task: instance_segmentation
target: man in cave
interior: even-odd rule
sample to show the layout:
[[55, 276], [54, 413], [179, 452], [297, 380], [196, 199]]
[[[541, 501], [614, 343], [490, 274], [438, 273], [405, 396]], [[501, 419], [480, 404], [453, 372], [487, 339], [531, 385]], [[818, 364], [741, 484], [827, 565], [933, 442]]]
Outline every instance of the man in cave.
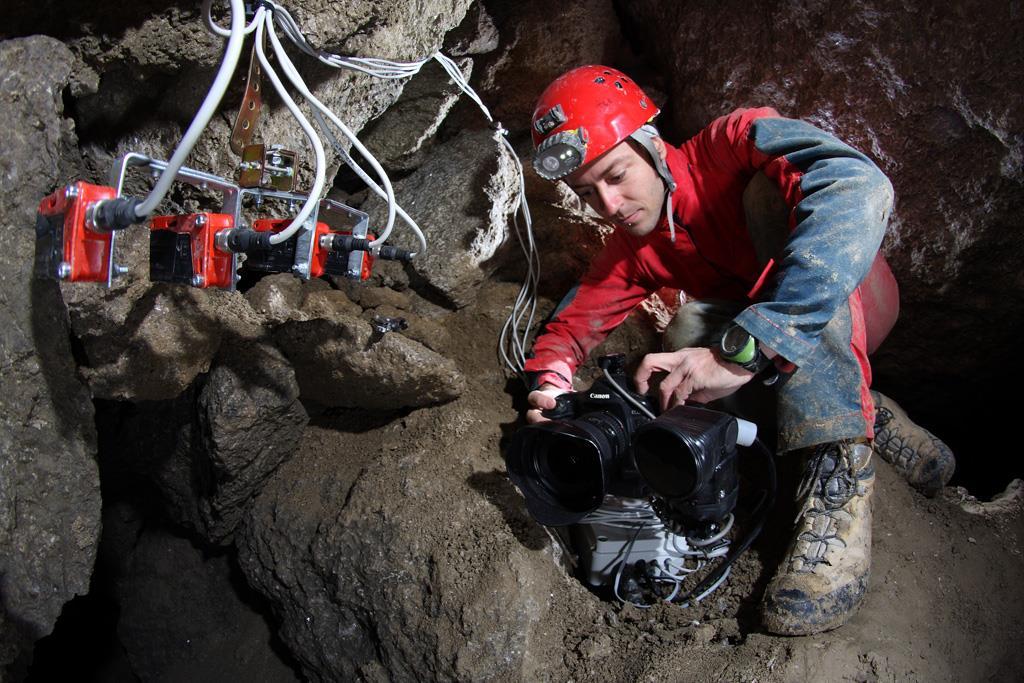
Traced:
[[870, 566], [871, 498], [874, 483], [873, 446], [916, 487], [932, 495], [948, 482], [955, 465], [951, 452], [888, 399], [870, 390], [871, 370], [867, 357], [893, 326], [899, 306], [895, 282], [879, 252], [894, 197], [890, 181], [866, 156], [807, 122], [783, 118], [771, 108], [741, 109], [718, 119], [678, 148], [665, 143], [650, 123], [660, 110], [626, 74], [604, 66], [584, 66], [565, 73], [543, 92], [533, 115], [534, 168], [546, 180], [562, 180], [615, 230], [582, 279], [544, 327], [525, 366], [533, 381], [527, 420], [542, 421], [541, 410], [555, 407], [555, 395], [572, 389], [572, 374], [594, 348], [650, 294], [665, 286], [680, 290], [688, 298], [664, 334], [665, 352], [646, 355], [635, 374], [638, 392], [647, 392], [653, 375], [666, 373], [657, 390], [662, 410], [682, 402], [710, 402], [763, 383], [776, 395], [778, 452], [801, 458], [805, 464], [798, 494], [799, 511], [793, 540], [762, 600], [763, 625], [774, 634], [804, 635], [839, 627], [853, 614], [865, 594]]

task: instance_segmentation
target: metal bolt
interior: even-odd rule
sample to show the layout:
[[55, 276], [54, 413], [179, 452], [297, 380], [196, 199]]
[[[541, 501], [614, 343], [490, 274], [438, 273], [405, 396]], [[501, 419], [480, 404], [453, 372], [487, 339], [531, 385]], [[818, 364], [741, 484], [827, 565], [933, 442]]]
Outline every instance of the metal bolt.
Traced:
[[156, 179], [160, 177], [161, 173], [158, 169], [154, 168], [150, 171], [151, 178]]
[[192, 277], [191, 282], [192, 286], [199, 287], [203, 286], [205, 281], [204, 277], [200, 274], [196, 274]]
[[204, 226], [207, 222], [207, 218], [205, 214], [198, 214], [194, 223], [198, 226]]
[[128, 271], [127, 267], [122, 265], [118, 265], [114, 264], [112, 269], [112, 273], [113, 277], [121, 277], [127, 275]]
[[70, 184], [65, 189], [65, 199], [71, 199], [75, 198], [79, 196], [79, 192], [77, 184]]
[[70, 263], [62, 261], [57, 268], [57, 274], [58, 278], [63, 280], [67, 279], [71, 276], [72, 272], [72, 267]]
[[208, 190], [208, 182], [204, 181], [200, 183], [199, 188], [204, 191]]

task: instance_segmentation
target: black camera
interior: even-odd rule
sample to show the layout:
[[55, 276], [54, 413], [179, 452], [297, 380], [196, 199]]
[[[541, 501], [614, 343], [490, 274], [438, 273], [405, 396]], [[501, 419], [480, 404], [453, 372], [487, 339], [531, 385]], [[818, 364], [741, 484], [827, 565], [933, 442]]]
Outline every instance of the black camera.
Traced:
[[656, 498], [655, 510], [669, 528], [688, 537], [706, 538], [715, 535], [735, 507], [738, 495], [736, 444], [739, 437], [739, 420], [725, 413], [683, 404], [656, 416], [657, 405], [651, 398], [632, 392], [624, 371], [624, 356], [603, 356], [598, 363], [606, 375], [587, 390], [557, 396], [557, 408], [543, 412], [551, 421], [523, 427], [514, 435], [505, 459], [509, 475], [524, 495], [529, 512], [539, 522], [550, 527], [579, 523], [601, 506], [606, 496], [639, 499]]
[[607, 374], [606, 378], [597, 380], [587, 391], [565, 393], [556, 398], [556, 407], [542, 412], [550, 421], [527, 426], [514, 434], [506, 458], [506, 466], [512, 480], [524, 494], [528, 510], [537, 521], [547, 526], [561, 526], [577, 523], [600, 506], [606, 495], [645, 499], [651, 492], [641, 479], [630, 455], [633, 432], [642, 424], [649, 422], [656, 407], [651, 399], [625, 390], [624, 356], [603, 356], [598, 363]]

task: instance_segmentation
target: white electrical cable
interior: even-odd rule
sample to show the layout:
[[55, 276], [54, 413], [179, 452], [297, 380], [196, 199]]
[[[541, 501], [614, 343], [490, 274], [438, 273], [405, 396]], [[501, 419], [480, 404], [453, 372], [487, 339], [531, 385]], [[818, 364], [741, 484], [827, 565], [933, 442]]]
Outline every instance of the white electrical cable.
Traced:
[[[503, 128], [497, 123], [495, 138], [507, 151], [514, 162], [519, 182], [519, 190], [513, 210], [513, 223], [518, 241], [527, 261], [527, 273], [510, 313], [501, 330], [499, 337], [499, 352], [505, 365], [518, 374], [525, 372], [526, 355], [529, 349], [529, 341], [536, 314], [540, 269], [539, 255], [533, 236], [532, 219], [525, 193], [525, 179], [522, 165]], [[468, 83], [455, 62], [439, 52], [433, 56], [457, 86], [478, 105], [489, 122], [494, 123], [493, 117], [478, 95]], [[521, 212], [525, 225], [525, 239], [521, 232], [517, 217]]]
[[[218, 71], [212, 85], [200, 107], [154, 187], [144, 201], [135, 207], [135, 215], [141, 219], [150, 215], [164, 198], [175, 180], [178, 171], [182, 166], [211, 119], [229, 85], [240, 56], [246, 31], [244, 6], [242, 0], [230, 0], [231, 12], [231, 27], [225, 53]], [[203, 0], [203, 13], [209, 15], [211, 0]]]
[[[216, 24], [212, 17], [212, 0], [204, 0], [202, 10], [204, 22], [208, 30], [216, 35], [223, 37], [229, 37], [231, 33], [230, 29], [226, 29]], [[245, 29], [245, 35], [251, 34], [255, 29], [257, 21], [255, 17]]]
[[[537, 293], [540, 277], [540, 261], [533, 235], [532, 220], [525, 194], [525, 180], [522, 166], [514, 150], [504, 134], [504, 130], [499, 127], [495, 136], [503, 145], [515, 163], [520, 188], [513, 211], [513, 225], [517, 239], [527, 261], [527, 273], [510, 313], [501, 330], [499, 337], [499, 351], [505, 364], [514, 372], [522, 374], [525, 370], [526, 355], [529, 348], [529, 339], [536, 314], [537, 302]], [[520, 228], [518, 218], [519, 213], [524, 217], [525, 231]]]
[[315, 160], [315, 178], [307, 198], [299, 212], [288, 226], [270, 238], [270, 244], [278, 244], [287, 240], [299, 230], [319, 203], [325, 182], [326, 155], [321, 141], [315, 130], [300, 110], [266, 57], [263, 47], [263, 36], [265, 31], [269, 34], [279, 61], [287, 71], [286, 65], [290, 63], [274, 36], [272, 14], [267, 12], [261, 6], [256, 14], [262, 14], [262, 21], [257, 21], [255, 44], [256, 53], [265, 73], [269, 77], [280, 97], [302, 129], [314, 150]]
[[[308, 88], [281, 44], [275, 32], [272, 15], [268, 15], [267, 22], [269, 28], [268, 33], [282, 68], [300, 94], [317, 110], [321, 112], [337, 126], [363, 156], [379, 175], [387, 195], [388, 213], [387, 221], [384, 229], [376, 239], [370, 242], [371, 249], [383, 244], [393, 229], [396, 212], [396, 201], [392, 185], [385, 171], [369, 151], [358, 140], [355, 135], [334, 113], [315, 97]], [[324, 159], [319, 170], [322, 175], [327, 163]], [[321, 164], [319, 156], [316, 163]]]
[[[729, 551], [729, 542], [722, 540], [731, 528], [734, 520], [731, 515], [724, 525], [724, 531], [712, 539], [707, 539], [707, 543], [720, 542], [714, 547], [679, 547], [680, 536], [674, 533], [668, 533], [668, 540], [676, 557], [662, 557], [660, 563], [654, 562], [649, 565], [656, 574], [648, 574], [648, 579], [658, 584], [672, 586], [667, 596], [658, 598], [659, 602], [670, 603], [678, 597], [690, 576], [704, 569], [711, 561], [726, 557]], [[633, 549], [641, 532], [648, 529], [657, 533], [666, 531], [666, 526], [651, 507], [636, 507], [603, 505], [584, 517], [580, 524], [596, 524], [635, 531], [623, 547], [621, 553], [622, 558], [616, 570], [612, 586], [615, 597], [622, 602], [646, 609], [654, 605], [635, 602], [620, 593], [621, 580], [633, 554]], [[725, 578], [719, 578], [712, 586], [693, 599], [697, 603], [722, 584]], [[728, 568], [723, 576], [730, 574]], [[687, 537], [685, 542], [692, 543]]]
[[[514, 220], [518, 240], [527, 258], [527, 275], [500, 336], [499, 348], [505, 364], [515, 372], [523, 372], [532, 328], [536, 316], [537, 292], [540, 275], [540, 263], [532, 231], [532, 222], [525, 194], [525, 181], [522, 168], [514, 149], [505, 137], [505, 131], [499, 127], [495, 137], [509, 152], [517, 168], [520, 190], [513, 212], [523, 214], [526, 236], [521, 235], [518, 220]], [[466, 80], [455, 62], [439, 52], [426, 59], [412, 62], [401, 62], [372, 58], [346, 57], [315, 48], [309, 43], [292, 15], [281, 5], [268, 0], [263, 3], [280, 21], [281, 30], [299, 50], [334, 68], [344, 68], [386, 79], [402, 79], [415, 75], [431, 58], [437, 61], [457, 86], [478, 105], [489, 122], [494, 122], [490, 112]], [[331, 120], [381, 177], [386, 189], [390, 184], [374, 159], [328, 108], [319, 106], [308, 96], [311, 104]], [[386, 230], [371, 244], [375, 246], [382, 243], [390, 233], [395, 213], [404, 214], [393, 199], [393, 191], [388, 191], [389, 218]], [[357, 164], [351, 163], [351, 155], [343, 154], [343, 158], [374, 191], [380, 194]], [[414, 229], [425, 250], [426, 244], [417, 225]], [[403, 220], [411, 226], [415, 224], [403, 216]], [[341, 151], [335, 139], [331, 142]], [[321, 123], [330, 138], [329, 130]]]
[[[356, 173], [377, 195], [386, 200], [388, 197], [387, 192], [378, 185], [352, 157], [333, 133], [325, 120], [320, 110], [314, 110], [314, 116], [336, 152], [348, 166], [352, 168]], [[395, 208], [398, 215], [414, 233], [420, 244], [421, 252], [412, 253], [413, 257], [427, 250], [427, 246], [424, 234], [418, 225], [400, 205], [396, 203]]]
[[282, 5], [267, 1], [265, 5], [271, 7], [274, 13], [280, 16], [282, 29], [292, 42], [303, 52], [334, 68], [346, 68], [364, 73], [378, 78], [391, 79], [406, 78], [416, 74], [429, 59], [406, 63], [374, 58], [345, 57], [315, 48], [308, 42], [292, 15]]
[[[388, 201], [388, 218], [386, 226], [379, 237], [370, 243], [372, 248], [381, 245], [391, 233], [396, 213], [411, 227], [424, 252], [427, 243], [420, 228], [396, 202], [391, 184], [383, 168], [333, 112], [313, 96], [285, 52], [276, 35], [274, 17], [278, 19], [281, 30], [300, 51], [334, 68], [345, 68], [383, 79], [401, 79], [413, 76], [431, 59], [436, 60], [458, 87], [480, 107], [488, 121], [494, 123], [490, 112], [469, 84], [456, 63], [439, 52], [419, 61], [403, 62], [374, 58], [347, 57], [327, 52], [311, 45], [291, 13], [281, 5], [271, 0], [261, 2], [252, 21], [243, 28], [244, 16], [239, 17], [235, 7], [241, 0], [232, 0], [232, 29], [228, 31], [212, 21], [212, 0], [203, 0], [203, 15], [207, 28], [217, 35], [238, 38], [255, 31], [257, 35], [257, 55], [286, 105], [303, 128], [317, 155], [317, 180], [322, 179], [326, 161], [321, 162], [322, 146], [316, 133], [297, 109], [266, 60], [260, 47], [262, 32], [266, 29], [286, 76], [314, 109], [314, 115], [342, 157], [369, 187]], [[499, 124], [495, 138], [511, 155], [517, 169], [520, 187], [513, 211], [517, 239], [527, 258], [527, 275], [501, 334], [501, 352], [506, 364], [514, 371], [523, 372], [531, 330], [535, 319], [540, 271], [540, 263], [532, 231], [532, 222], [525, 194], [525, 182], [521, 163]], [[324, 115], [339, 129], [380, 177], [380, 185], [372, 181], [338, 142], [323, 121]], [[291, 236], [303, 223], [319, 199], [323, 183], [315, 181], [313, 190], [299, 215], [284, 231], [275, 235], [271, 241], [276, 244]], [[521, 235], [517, 214], [523, 215], [526, 236]]]

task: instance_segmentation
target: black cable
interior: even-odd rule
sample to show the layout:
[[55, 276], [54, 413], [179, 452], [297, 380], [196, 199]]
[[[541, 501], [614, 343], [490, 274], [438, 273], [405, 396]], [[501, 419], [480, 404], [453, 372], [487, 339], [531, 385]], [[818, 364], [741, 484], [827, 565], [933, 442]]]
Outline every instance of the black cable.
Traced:
[[770, 451], [759, 439], [755, 439], [753, 449], [761, 453], [765, 458], [768, 486], [762, 490], [762, 496], [751, 513], [754, 523], [750, 530], [737, 545], [732, 548], [728, 556], [707, 576], [682, 598], [676, 598], [681, 602], [689, 602], [695, 596], [699, 596], [709, 587], [719, 580], [731, 567], [742, 553], [746, 551], [761, 532], [766, 521], [769, 511], [774, 505], [777, 487], [777, 476], [773, 457]]
[[98, 203], [94, 210], [93, 223], [99, 228], [109, 231], [116, 231], [125, 229], [135, 224], [144, 222], [147, 217], [140, 217], [135, 214], [136, 207], [142, 204], [142, 200], [134, 197], [118, 197], [113, 199], [103, 200]]

